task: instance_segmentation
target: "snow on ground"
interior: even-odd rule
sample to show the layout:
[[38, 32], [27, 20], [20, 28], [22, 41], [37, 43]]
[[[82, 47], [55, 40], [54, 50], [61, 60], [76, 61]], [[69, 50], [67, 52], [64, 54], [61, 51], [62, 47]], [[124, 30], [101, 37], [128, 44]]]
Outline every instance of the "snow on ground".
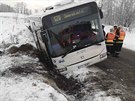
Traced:
[[93, 101], [120, 101], [122, 100], [118, 97], [108, 96], [106, 96], [106, 93], [102, 91], [101, 91], [96, 94], [95, 95]]
[[[37, 71], [39, 68], [43, 68], [39, 65], [38, 59], [36, 57], [35, 59], [27, 56], [27, 55], [14, 56], [10, 55], [5, 55], [0, 57], [0, 65], [1, 63], [0, 72], [0, 101], [67, 101], [67, 99], [61, 94], [49, 85], [43, 81], [44, 79], [42, 75], [37, 74], [38, 70], [37, 72], [34, 68], [37, 68]], [[26, 71], [30, 69], [31, 68], [31, 71]], [[31, 67], [27, 67], [28, 66], [29, 66]], [[44, 73], [45, 75], [45, 72]]]
[[16, 19], [10, 18], [6, 18], [0, 17], [0, 37], [1, 35], [0, 42], [1, 46], [0, 44], [1, 48], [3, 44], [4, 45], [13, 44], [19, 45], [27, 43], [32, 43], [30, 44], [34, 45], [36, 44], [32, 44], [34, 43], [33, 40], [32, 34], [30, 33], [26, 26], [29, 24], [27, 23], [26, 23], [25, 19], [19, 19], [19, 17], [16, 23]]
[[27, 17], [27, 15], [15, 13], [9, 12], [1, 12], [0, 15], [0, 17], [10, 18], [14, 18], [19, 17], [17, 18], [23, 19]]
[[[79, 95], [84, 94], [83, 98], [82, 98], [78, 101], [122, 101], [119, 96], [114, 96], [115, 94], [117, 95], [118, 93], [119, 92], [116, 91], [120, 91], [119, 94], [121, 95], [122, 93], [120, 89], [117, 89], [112, 87], [105, 91], [101, 89], [107, 89], [101, 86], [103, 86], [102, 82], [106, 82], [105, 83], [106, 84], [110, 82], [110, 86], [113, 84], [112, 81], [109, 81], [108, 79], [107, 83], [105, 80], [101, 80], [104, 79], [101, 77], [107, 76], [107, 74], [101, 70], [99, 68], [95, 66], [93, 66], [86, 68], [86, 67], [78, 69], [79, 70], [73, 71], [71, 72], [66, 74], [67, 79], [72, 77], [78, 81], [83, 84], [85, 84], [80, 91], [81, 94]], [[114, 95], [110, 93], [110, 92], [114, 92]], [[100, 85], [99, 83], [100, 81]], [[79, 93], [79, 90], [78, 91]]]
[[[42, 74], [43, 74], [47, 73], [43, 70], [43, 68], [39, 63], [37, 58], [33, 58], [27, 55], [23, 55], [19, 53], [12, 55], [7, 53], [1, 56], [0, 57], [0, 65], [1, 63], [0, 71], [0, 101], [67, 101], [67, 99], [64, 95], [53, 88], [47, 83], [43, 80], [45, 79]], [[80, 100], [78, 97], [78, 101], [120, 101], [122, 100], [118, 97], [120, 96], [116, 96], [110, 93], [115, 92], [116, 95], [118, 94], [122, 94], [120, 90], [115, 88], [105, 91], [102, 89], [106, 89], [111, 82], [112, 81], [105, 81], [106, 80], [101, 81], [102, 77], [107, 76], [104, 72], [100, 70], [96, 67], [92, 67], [88, 68], [82, 68], [77, 70], [79, 71], [74, 71], [67, 74], [66, 77], [69, 78], [73, 77], [73, 78], [82, 83], [85, 83], [84, 87], [77, 89], [77, 90], [80, 94], [84, 95]], [[5, 13], [5, 16], [0, 17], [0, 50], [7, 50], [9, 45], [10, 47], [15, 46], [19, 47], [23, 44], [29, 43], [35, 46], [34, 42], [33, 41], [32, 35], [29, 31], [25, 25], [29, 24], [22, 18], [20, 19], [11, 18], [13, 16], [7, 17]], [[125, 38], [123, 47], [128, 48], [133, 50], [133, 45], [134, 47], [133, 40], [135, 33], [134, 35], [135, 29], [131, 32], [133, 33], [127, 32], [126, 39]], [[110, 26], [106, 26], [104, 31], [109, 32]], [[96, 83], [100, 83], [104, 84], [104, 81], [105, 83], [105, 88], [99, 86], [101, 85]], [[130, 39], [132, 38], [132, 42], [130, 42], [131, 40]], [[78, 90], [81, 89], [81, 91]], [[94, 82], [97, 81], [99, 82]]]
[[135, 39], [135, 29], [130, 30], [132, 31], [126, 33], [126, 35], [123, 46], [125, 48], [135, 51], [135, 41], [134, 43]]
[[7, 50], [12, 46], [16, 46], [18, 47], [22, 45], [23, 44], [29, 43], [35, 46], [33, 39], [31, 34], [25, 25], [26, 24], [27, 25], [26, 21], [22, 18], [17, 20], [11, 16], [10, 17], [6, 16], [11, 14], [4, 14], [6, 15], [1, 14], [0, 15], [0, 50], [5, 52], [3, 53], [5, 54], [0, 54], [0, 65], [1, 63], [0, 70], [0, 101], [67, 101], [67, 100], [64, 95], [63, 95], [51, 86], [52, 85], [48, 83], [52, 81], [50, 81], [44, 77], [42, 76], [46, 74], [46, 71], [43, 70], [43, 67], [39, 62], [38, 58], [31, 57], [25, 53], [25, 54], [20, 53], [12, 54], [8, 53]]

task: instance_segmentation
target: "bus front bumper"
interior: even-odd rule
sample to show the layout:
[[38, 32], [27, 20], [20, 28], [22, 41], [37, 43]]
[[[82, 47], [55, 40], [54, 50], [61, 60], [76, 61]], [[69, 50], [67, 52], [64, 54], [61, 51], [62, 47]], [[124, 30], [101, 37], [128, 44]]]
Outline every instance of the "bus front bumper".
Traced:
[[97, 56], [90, 59], [85, 60], [82, 62], [71, 65], [60, 69], [57, 69], [57, 71], [63, 74], [64, 72], [64, 74], [69, 72], [74, 71], [78, 69], [90, 66], [94, 64], [102, 61], [106, 59], [107, 59], [107, 55], [108, 54], [104, 53], [102, 54], [101, 54]]

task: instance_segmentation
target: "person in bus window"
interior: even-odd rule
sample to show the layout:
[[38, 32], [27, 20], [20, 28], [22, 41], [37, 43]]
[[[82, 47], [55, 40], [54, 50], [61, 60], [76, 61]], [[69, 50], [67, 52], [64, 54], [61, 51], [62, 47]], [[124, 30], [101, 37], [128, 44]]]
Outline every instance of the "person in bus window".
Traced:
[[118, 29], [116, 25], [113, 27], [114, 34], [115, 33], [116, 34], [117, 29]]
[[69, 46], [71, 43], [71, 36], [73, 33], [72, 32], [72, 28], [68, 28], [64, 29], [61, 33], [62, 40], [61, 41], [64, 47]]

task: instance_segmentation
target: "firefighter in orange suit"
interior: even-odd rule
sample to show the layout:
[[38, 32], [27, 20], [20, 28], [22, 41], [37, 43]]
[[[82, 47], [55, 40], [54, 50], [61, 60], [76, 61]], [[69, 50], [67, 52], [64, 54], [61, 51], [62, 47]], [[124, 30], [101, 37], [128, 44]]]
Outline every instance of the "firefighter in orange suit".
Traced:
[[118, 27], [118, 29], [116, 31], [115, 42], [114, 40], [115, 43], [114, 44], [115, 54], [116, 58], [119, 54], [121, 50], [123, 43], [126, 33], [125, 32], [122, 28], [123, 27]]
[[109, 54], [113, 54], [114, 52], [114, 41], [115, 35], [112, 28], [111, 30], [110, 28], [110, 32], [108, 33], [107, 33], [106, 38], [105, 42], [106, 41], [107, 52], [108, 56]]

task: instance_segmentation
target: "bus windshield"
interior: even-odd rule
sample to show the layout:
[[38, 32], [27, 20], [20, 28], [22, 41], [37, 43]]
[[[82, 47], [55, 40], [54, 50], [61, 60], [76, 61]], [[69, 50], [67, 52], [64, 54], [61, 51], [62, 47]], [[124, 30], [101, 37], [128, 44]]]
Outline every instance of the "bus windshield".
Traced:
[[78, 19], [80, 20], [66, 22], [55, 26], [53, 26], [47, 29], [48, 35], [49, 38], [48, 43], [50, 54], [53, 57], [61, 56], [62, 55], [69, 51], [74, 47], [76, 47], [75, 50], [73, 50], [70, 52], [84, 48], [89, 46], [100, 42], [104, 40], [104, 38], [102, 32], [99, 28], [99, 19], [91, 19], [93, 20], [88, 19], [89, 17], [84, 18]]

